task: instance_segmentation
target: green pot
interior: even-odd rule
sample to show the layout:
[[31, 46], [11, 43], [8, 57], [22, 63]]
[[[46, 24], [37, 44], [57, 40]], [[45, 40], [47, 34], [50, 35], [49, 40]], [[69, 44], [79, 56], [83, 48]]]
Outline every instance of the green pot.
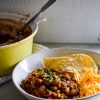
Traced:
[[[31, 28], [32, 30], [32, 34], [26, 38], [18, 42], [13, 43], [13, 44], [2, 46], [0, 46], [0, 76], [7, 75], [11, 73], [15, 65], [21, 60], [32, 53], [32, 49], [33, 39], [36, 34], [38, 30], [38, 23], [39, 23], [41, 18], [38, 18], [32, 26]], [[1, 13], [0, 14], [0, 18], [6, 18], [15, 19], [17, 20], [21, 18], [22, 16], [17, 14]], [[47, 19], [42, 19], [45, 20]]]

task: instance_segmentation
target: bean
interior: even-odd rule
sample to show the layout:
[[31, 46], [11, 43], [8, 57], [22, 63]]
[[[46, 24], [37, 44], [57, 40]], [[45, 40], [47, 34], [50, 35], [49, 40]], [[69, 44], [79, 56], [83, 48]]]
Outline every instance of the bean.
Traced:
[[52, 91], [50, 91], [48, 93], [50, 97], [52, 95]]
[[61, 83], [62, 87], [66, 87], [67, 86], [66, 82], [62, 81], [64, 82]]
[[38, 78], [36, 78], [36, 83], [39, 84], [43, 83], [43, 80]]
[[72, 89], [71, 91], [70, 89], [70, 94], [71, 96], [75, 96], [78, 95], [78, 91], [76, 89]]
[[57, 85], [58, 83], [58, 82], [53, 80], [52, 85]]
[[65, 98], [65, 94], [63, 93], [62, 93], [60, 98], [63, 99]]
[[48, 91], [44, 93], [44, 97], [48, 98], [49, 97], [52, 95], [52, 91]]
[[61, 84], [62, 83], [58, 82], [57, 86], [60, 90], [61, 86]]
[[71, 93], [70, 92], [70, 91], [69, 87], [65, 87], [62, 89], [64, 93], [65, 92], [67, 94]]
[[70, 88], [73, 89], [77, 86], [76, 85], [75, 83], [70, 83]]
[[57, 91], [58, 90], [57, 86], [53, 86], [50, 88], [54, 91]]
[[56, 92], [52, 92], [52, 96], [57, 97], [57, 93]]
[[51, 84], [49, 80], [45, 79], [44, 81], [43, 79], [44, 84], [46, 85], [50, 85]]
[[39, 92], [36, 90], [35, 90], [31, 93], [34, 95], [40, 97], [40, 92]]
[[44, 85], [40, 86], [38, 93], [39, 91], [41, 94], [44, 93], [45, 89], [45, 85]]

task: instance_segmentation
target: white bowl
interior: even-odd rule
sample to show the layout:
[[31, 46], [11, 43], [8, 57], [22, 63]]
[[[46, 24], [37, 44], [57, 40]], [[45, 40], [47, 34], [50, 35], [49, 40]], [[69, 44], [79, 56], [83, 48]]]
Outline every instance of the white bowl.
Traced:
[[[31, 72], [32, 72], [33, 69], [36, 69], [44, 65], [43, 62], [43, 58], [46, 57], [53, 57], [60, 56], [68, 54], [82, 53], [90, 55], [94, 60], [97, 64], [100, 64], [100, 54], [90, 51], [78, 49], [66, 48], [60, 48], [56, 49], [52, 49], [41, 52], [36, 52], [38, 53], [33, 54], [30, 56], [26, 58], [17, 65], [14, 70], [12, 76], [13, 82], [16, 87], [24, 96], [30, 100], [44, 100], [43, 98], [39, 98], [31, 95], [25, 92], [20, 86], [22, 80], [26, 78], [27, 75]], [[76, 99], [79, 100], [100, 100], [100, 94], [96, 94], [94, 95], [82, 98]]]

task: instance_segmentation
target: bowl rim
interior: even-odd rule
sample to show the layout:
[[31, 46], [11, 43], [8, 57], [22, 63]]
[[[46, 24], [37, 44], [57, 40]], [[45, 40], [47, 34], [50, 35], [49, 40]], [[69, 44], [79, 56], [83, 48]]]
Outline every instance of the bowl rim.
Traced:
[[[15, 86], [20, 92], [20, 93], [24, 94], [25, 97], [25, 95], [31, 97], [31, 98], [35, 98], [40, 100], [44, 100], [42, 99], [47, 100], [49, 99], [41, 98], [37, 97], [28, 93], [23, 89], [20, 87], [21, 86], [17, 84], [19, 83], [15, 83], [14, 78], [14, 74], [16, 71], [16, 70], [19, 66], [21, 62], [23, 62], [35, 54], [38, 54], [39, 52], [39, 54], [51, 51], [53, 50], [55, 53], [55, 50], [59, 50], [68, 49], [77, 50], [89, 52], [94, 53], [98, 55], [100, 55], [100, 53], [95, 52], [95, 51], [84, 49], [79, 48], [67, 47], [63, 47], [59, 48], [55, 48], [49, 49], [45, 51], [40, 51], [31, 55], [30, 55], [19, 62], [16, 66], [13, 71], [12, 76], [13, 83]], [[64, 100], [81, 100], [90, 98], [97, 95], [100, 95], [100, 93], [95, 93], [97, 94], [92, 95], [79, 98], [71, 99], [63, 99]], [[61, 99], [57, 99], [57, 100], [61, 100]], [[51, 100], [55, 100], [56, 99], [53, 99]]]

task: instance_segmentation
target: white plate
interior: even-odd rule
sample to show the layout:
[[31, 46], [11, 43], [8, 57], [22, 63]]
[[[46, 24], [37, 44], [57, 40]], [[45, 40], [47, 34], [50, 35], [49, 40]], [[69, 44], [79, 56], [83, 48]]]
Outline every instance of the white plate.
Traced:
[[[22, 80], [25, 79], [26, 76], [31, 72], [32, 72], [33, 69], [36, 69], [42, 66], [43, 64], [43, 58], [46, 57], [51, 57], [60, 56], [68, 54], [82, 53], [90, 55], [98, 65], [100, 62], [100, 54], [90, 51], [78, 49], [66, 48], [59, 48], [57, 49], [52, 49], [36, 53], [35, 53], [30, 56], [26, 58], [17, 65], [14, 70], [13, 73], [12, 77], [13, 79], [14, 84], [19, 91], [27, 98], [30, 100], [43, 100], [43, 99], [33, 96], [25, 92], [20, 86]], [[100, 100], [100, 94], [95, 94], [97, 95], [90, 96], [85, 98], [79, 99], [77, 100]]]

